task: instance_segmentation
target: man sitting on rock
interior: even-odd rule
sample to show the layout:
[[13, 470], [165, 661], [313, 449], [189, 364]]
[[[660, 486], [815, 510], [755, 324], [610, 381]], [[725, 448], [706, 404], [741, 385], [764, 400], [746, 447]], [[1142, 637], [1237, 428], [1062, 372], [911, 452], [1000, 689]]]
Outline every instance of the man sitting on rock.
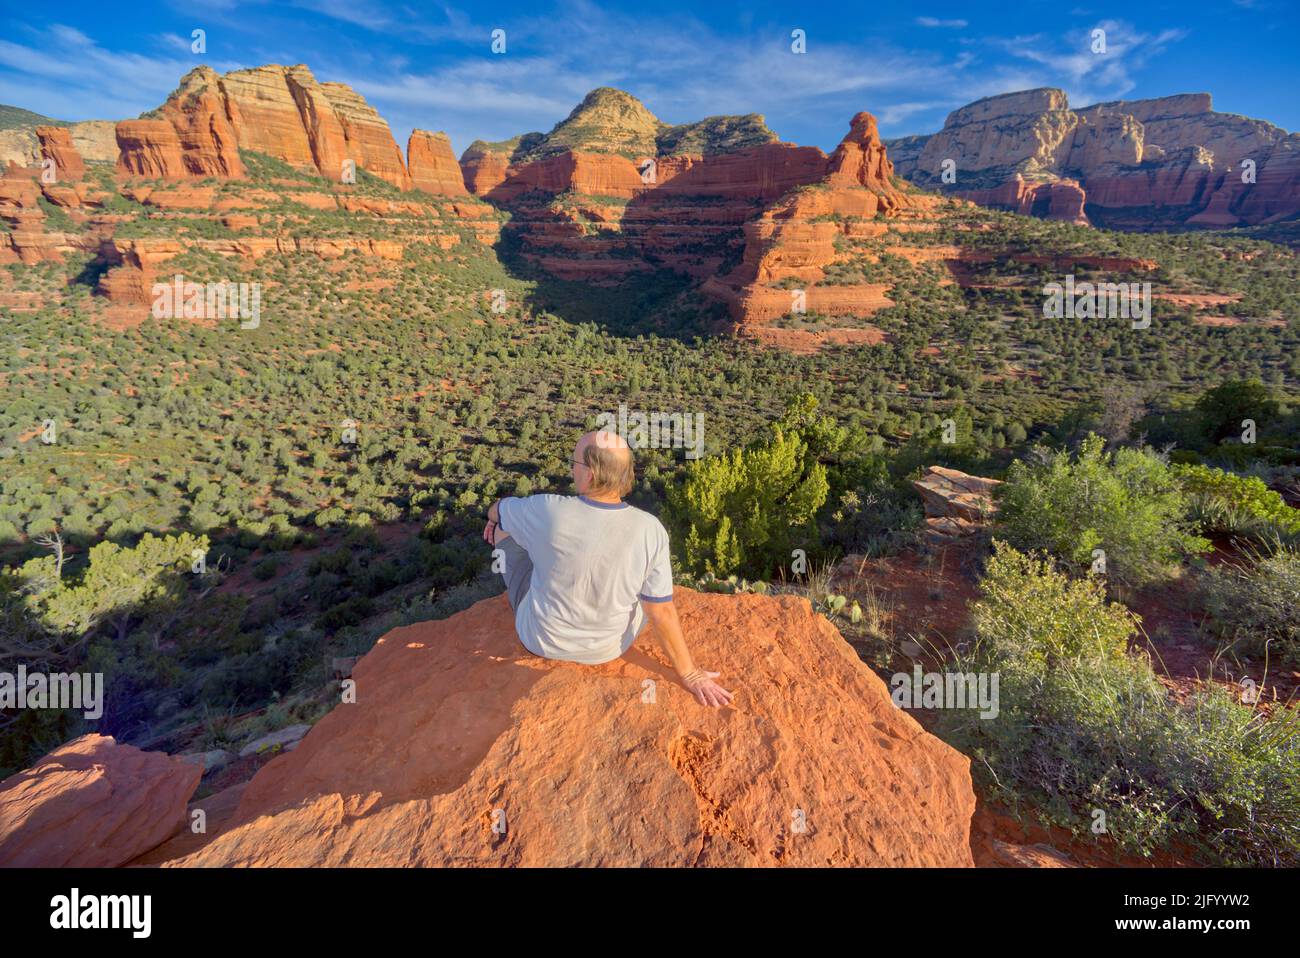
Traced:
[[576, 497], [547, 494], [499, 499], [490, 507], [483, 538], [503, 553], [503, 573], [519, 639], [531, 653], [547, 658], [595, 665], [612, 661], [627, 651], [648, 619], [682, 680], [701, 704], [717, 707], [730, 703], [734, 695], [713, 681], [720, 674], [695, 667], [686, 645], [675, 606], [668, 534], [657, 518], [621, 500], [635, 484], [632, 450], [616, 432], [589, 432], [580, 437], [571, 460]]

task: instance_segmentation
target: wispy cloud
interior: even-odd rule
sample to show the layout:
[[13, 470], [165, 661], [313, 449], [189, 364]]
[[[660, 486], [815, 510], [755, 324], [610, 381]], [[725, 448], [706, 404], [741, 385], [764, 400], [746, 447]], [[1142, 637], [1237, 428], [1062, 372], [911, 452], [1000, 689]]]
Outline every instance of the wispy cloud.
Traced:
[[806, 142], [810, 125], [829, 131], [821, 145], [831, 147], [858, 109], [874, 110], [887, 125], [936, 106], [946, 110], [963, 103], [971, 83], [960, 76], [977, 58], [966, 51], [954, 58], [878, 44], [867, 58], [856, 45], [812, 34], [806, 55], [793, 53], [787, 29], [758, 30], [743, 36], [724, 36], [690, 17], [650, 18], [634, 13], [615, 13], [582, 0], [562, 4], [558, 13], [507, 22], [508, 54], [496, 57], [487, 52], [487, 28], [482, 29], [483, 53], [427, 71], [380, 77], [357, 73], [344, 63], [330, 76], [349, 82], [384, 109], [396, 129], [431, 125], [447, 129], [458, 149], [471, 138], [502, 139], [528, 129], [546, 129], [563, 118], [590, 88], [607, 85], [629, 90], [667, 122], [683, 122], [718, 113], [764, 113], [778, 134]]
[[[877, 113], [886, 136], [933, 130], [946, 112], [979, 97], [1039, 86], [1062, 86], [1079, 104], [1126, 95], [1143, 65], [1182, 37], [1180, 29], [1147, 34], [1121, 21], [1105, 21], [1107, 53], [1092, 54], [1088, 27], [1063, 35], [1032, 33], [1013, 37], [972, 35], [965, 20], [917, 17], [920, 26], [962, 31], [936, 47], [909, 47], [874, 38], [868, 55], [860, 42], [811, 30], [806, 54], [792, 52], [789, 26], [747, 21], [744, 31], [724, 31], [685, 13], [662, 17], [581, 0], [563, 0], [527, 14], [488, 13], [437, 3], [416, 10], [371, 0], [293, 0], [289, 8], [254, 0], [199, 0], [174, 9], [209, 31], [210, 49], [240, 57], [240, 62], [206, 61], [221, 71], [272, 62], [309, 64], [320, 79], [350, 83], [388, 119], [400, 142], [413, 127], [445, 129], [459, 151], [475, 138], [500, 139], [556, 124], [593, 87], [607, 85], [627, 89], [667, 122], [683, 122], [719, 113], [764, 113], [772, 129], [785, 138], [831, 148], [859, 109]], [[128, 51], [109, 48], [74, 27], [57, 23], [47, 27], [21, 25], [0, 43], [0, 99], [65, 119], [129, 117], [158, 105], [188, 70], [206, 59], [189, 51], [189, 29], [143, 37]], [[488, 45], [493, 27], [507, 29], [507, 54], [494, 56]]]
[[991, 41], [1013, 56], [1031, 61], [1043, 68], [1040, 73], [1050, 84], [1064, 87], [1073, 105], [1083, 105], [1100, 100], [1122, 97], [1138, 85], [1135, 76], [1150, 60], [1187, 35], [1185, 29], [1167, 28], [1155, 34], [1142, 32], [1125, 21], [1103, 20], [1088, 28], [1072, 31], [1065, 36], [1053, 37], [1039, 34]]
[[[0, 39], [0, 80], [4, 100], [61, 119], [118, 119], [137, 115], [159, 105], [184, 73], [203, 61], [189, 51], [188, 37], [181, 46], [169, 38], [155, 38], [151, 44], [156, 52], [149, 54], [108, 50], [74, 27], [55, 23], [43, 29], [29, 27], [26, 44]], [[236, 64], [213, 63], [219, 69], [235, 69]]]

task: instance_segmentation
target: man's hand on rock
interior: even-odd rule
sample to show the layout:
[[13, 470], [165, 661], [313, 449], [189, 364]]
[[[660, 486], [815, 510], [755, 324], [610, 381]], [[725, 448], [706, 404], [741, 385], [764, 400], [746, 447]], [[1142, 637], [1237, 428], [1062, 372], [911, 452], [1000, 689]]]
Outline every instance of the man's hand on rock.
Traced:
[[721, 673], [713, 672], [697, 668], [681, 678], [684, 684], [693, 693], [700, 704], [711, 707], [721, 707], [730, 703], [735, 695], [714, 681]]

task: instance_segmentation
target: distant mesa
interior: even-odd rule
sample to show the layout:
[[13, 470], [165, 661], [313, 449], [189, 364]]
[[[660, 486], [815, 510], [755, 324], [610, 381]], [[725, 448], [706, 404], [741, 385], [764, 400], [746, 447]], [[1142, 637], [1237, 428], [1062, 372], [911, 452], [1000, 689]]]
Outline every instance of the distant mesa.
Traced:
[[[1214, 111], [1209, 93], [1184, 94], [1147, 100], [1114, 101], [1072, 110], [1063, 90], [1046, 88], [984, 98], [952, 112], [939, 133], [886, 141], [900, 175], [923, 189], [942, 191], [986, 206], [1036, 216], [1119, 229], [1221, 228], [1274, 222], [1300, 214], [1300, 137], [1258, 119]], [[944, 180], [945, 161], [956, 180]]]

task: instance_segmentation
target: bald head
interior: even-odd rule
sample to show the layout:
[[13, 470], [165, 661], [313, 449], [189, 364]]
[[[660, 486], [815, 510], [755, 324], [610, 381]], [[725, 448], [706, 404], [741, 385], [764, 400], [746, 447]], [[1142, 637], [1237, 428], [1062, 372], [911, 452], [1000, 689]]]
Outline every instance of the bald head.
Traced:
[[575, 466], [573, 471], [576, 485], [580, 494], [595, 496], [614, 496], [621, 498], [630, 492], [634, 484], [634, 463], [631, 449], [625, 440], [615, 432], [603, 430], [589, 432], [580, 437], [574, 451]]

